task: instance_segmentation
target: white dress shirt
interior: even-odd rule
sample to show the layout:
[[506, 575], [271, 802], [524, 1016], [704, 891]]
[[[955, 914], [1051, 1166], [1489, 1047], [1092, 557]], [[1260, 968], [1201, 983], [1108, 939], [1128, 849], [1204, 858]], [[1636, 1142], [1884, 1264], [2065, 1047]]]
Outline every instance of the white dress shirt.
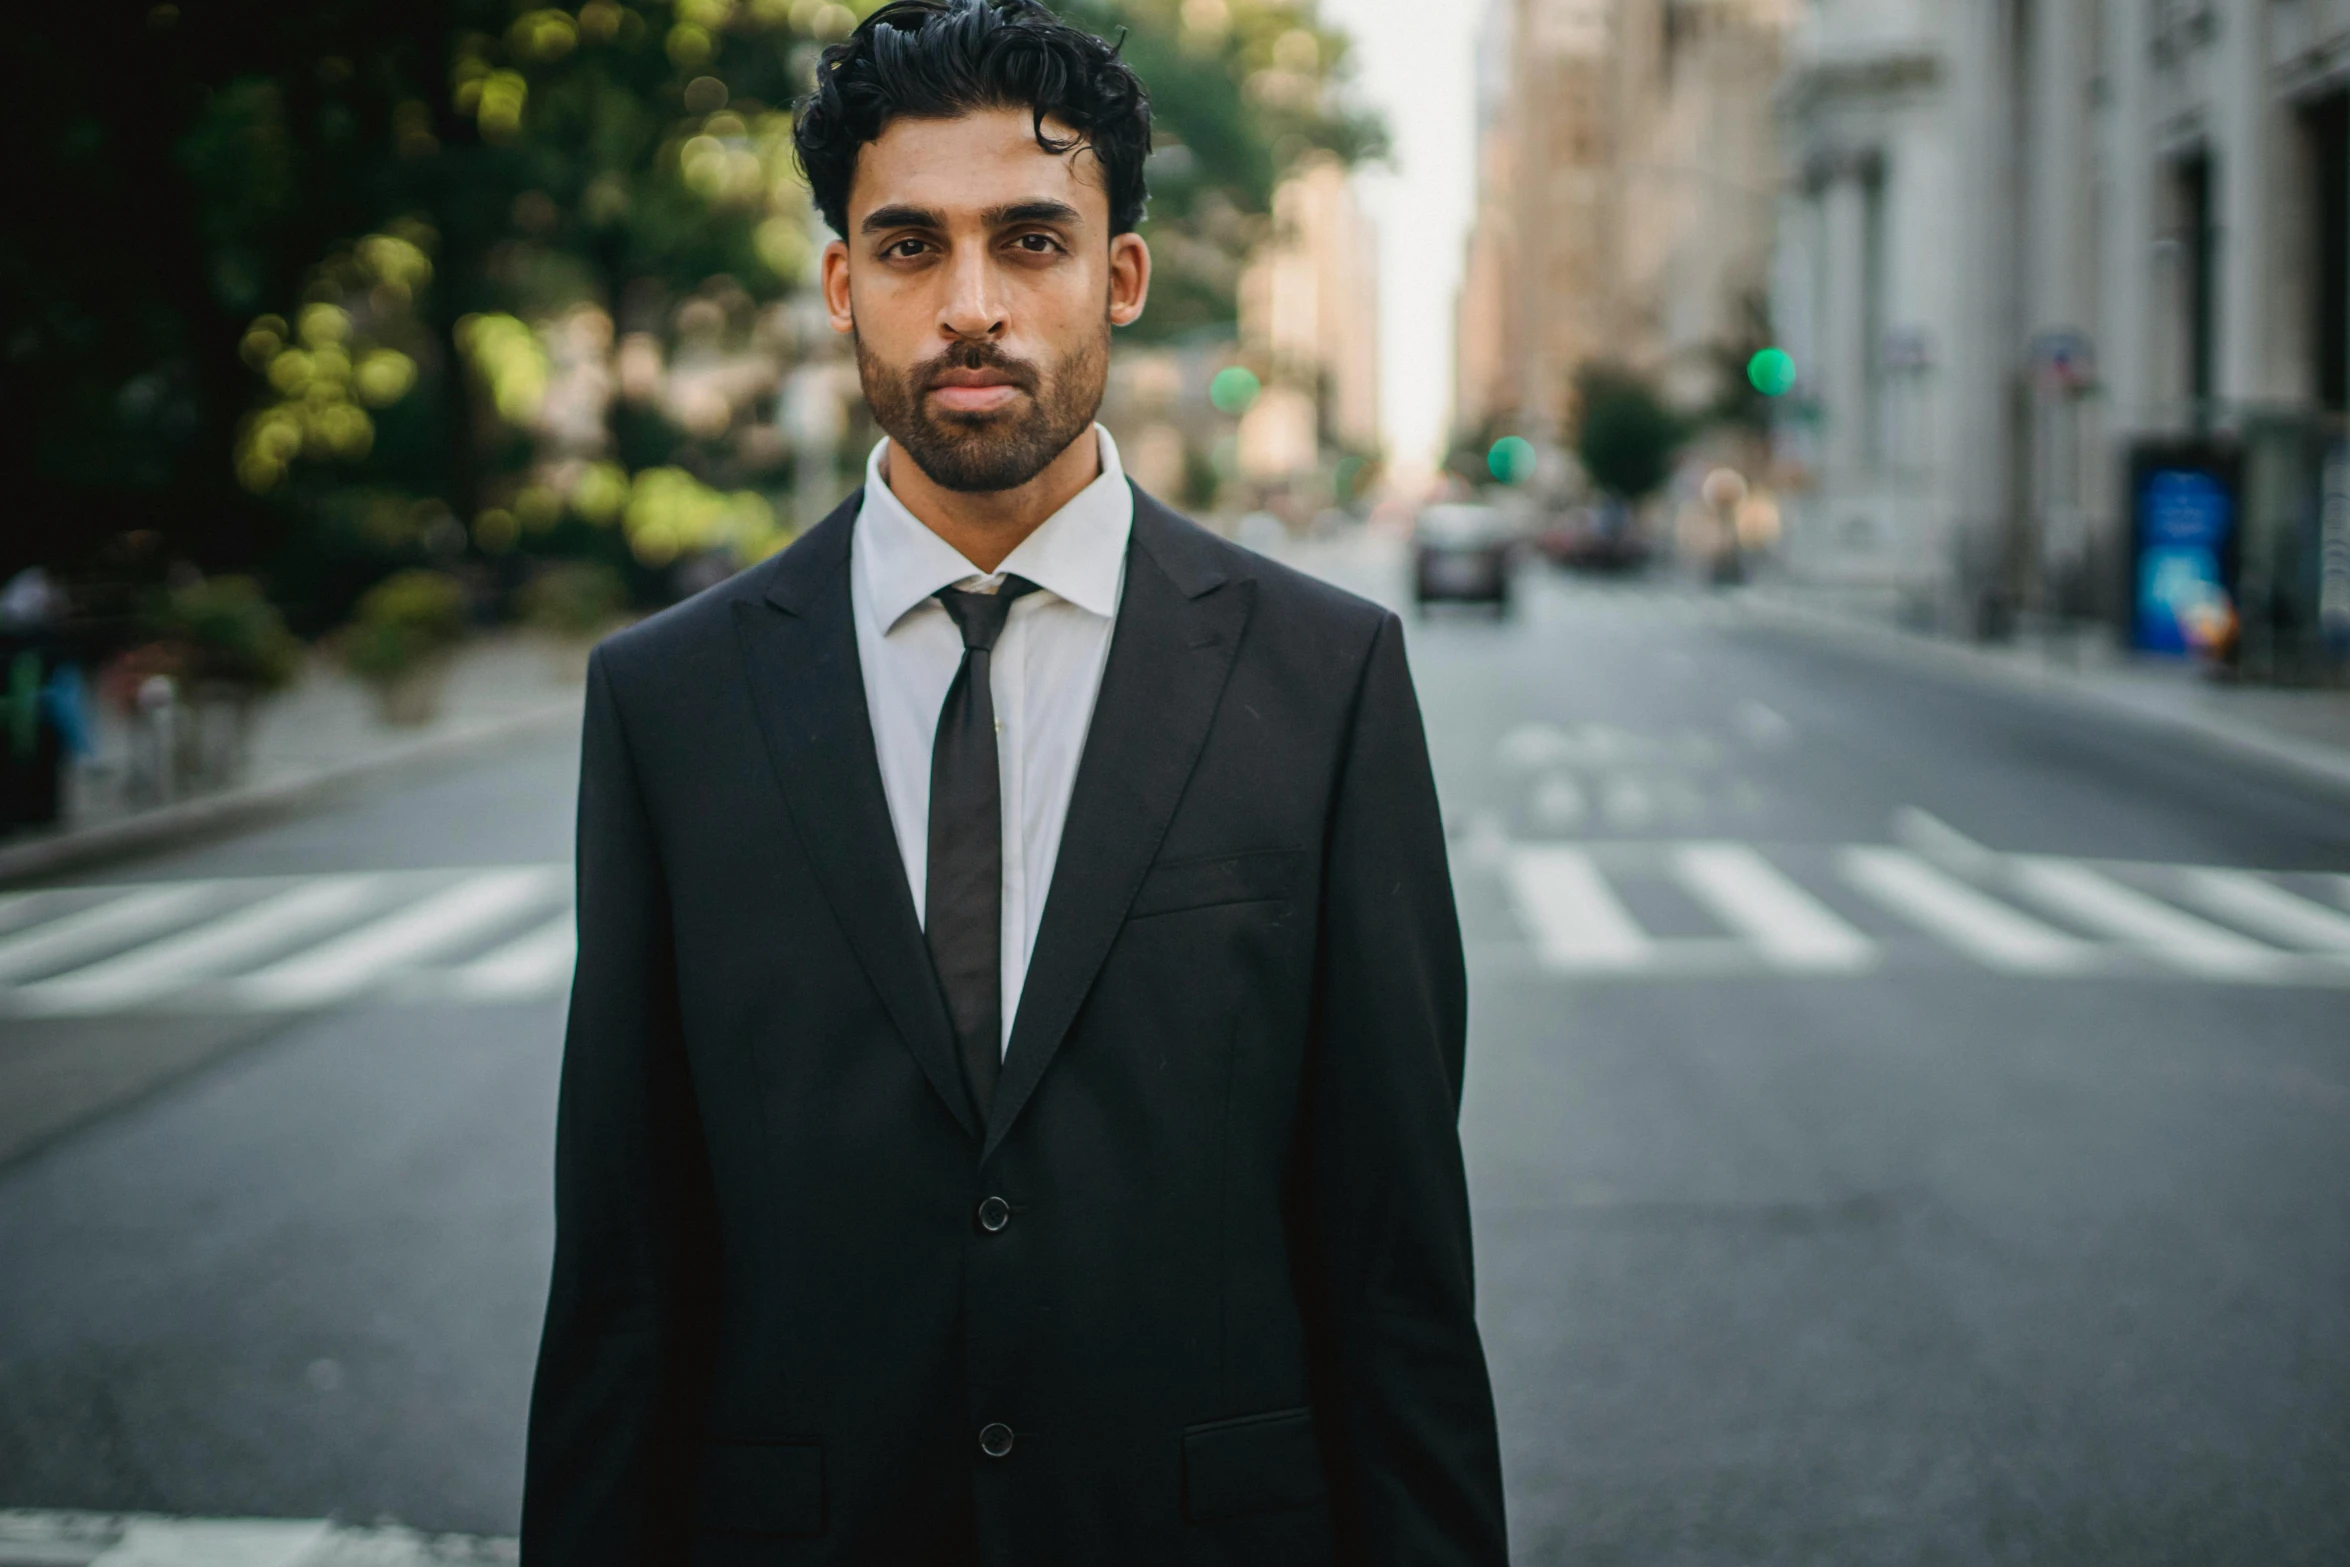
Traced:
[[940, 712], [965, 650], [959, 631], [934, 595], [941, 587], [991, 587], [1003, 574], [1017, 574], [1040, 588], [1015, 602], [991, 657], [991, 692], [997, 720], [1002, 811], [1002, 1023], [1007, 1046], [1042, 916], [1120, 602], [1133, 500], [1112, 437], [1096, 425], [1100, 476], [1020, 543], [991, 576], [979, 570], [907, 510], [885, 482], [886, 439], [873, 449], [851, 544], [852, 609], [864, 687], [887, 802], [917, 917], [924, 917], [932, 750]]

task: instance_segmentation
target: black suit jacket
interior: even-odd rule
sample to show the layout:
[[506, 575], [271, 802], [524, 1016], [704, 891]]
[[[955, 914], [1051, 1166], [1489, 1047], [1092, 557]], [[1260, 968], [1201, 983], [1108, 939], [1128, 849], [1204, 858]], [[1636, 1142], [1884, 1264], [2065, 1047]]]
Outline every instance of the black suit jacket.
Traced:
[[[1001, 1563], [1008, 1567], [1359, 1563], [1502, 1567], [1505, 1557], [1495, 1423], [1473, 1309], [1469, 1218], [1456, 1124], [1464, 1055], [1464, 968], [1432, 776], [1395, 617], [1199, 530], [1138, 491], [1122, 606], [991, 1118], [971, 1108], [886, 811], [853, 636], [847, 560], [858, 495], [779, 557], [604, 643], [590, 667], [579, 815], [579, 948], [559, 1108], [556, 1260], [531, 1416], [523, 1553], [532, 1563]], [[982, 1451], [988, 1425], [1009, 1428], [1009, 1453]]]

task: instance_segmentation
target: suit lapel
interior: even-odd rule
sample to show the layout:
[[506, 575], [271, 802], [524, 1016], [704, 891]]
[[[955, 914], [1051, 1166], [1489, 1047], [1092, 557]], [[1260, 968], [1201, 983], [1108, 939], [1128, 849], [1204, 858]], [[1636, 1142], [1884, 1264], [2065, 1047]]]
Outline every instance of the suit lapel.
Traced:
[[1166, 832], [1215, 715], [1252, 603], [1254, 582], [1230, 579], [1195, 528], [1136, 489], [1134, 523], [1117, 623], [1076, 780], [1036, 947], [1032, 954], [987, 1132], [982, 1161], [999, 1145], [1043, 1076], [1086, 997]]
[[860, 490], [775, 563], [763, 600], [738, 599], [734, 609], [759, 721], [799, 839], [860, 962], [918, 1065], [964, 1128], [976, 1138], [981, 1130], [963, 1088], [947, 1017], [905, 879], [882, 785], [856, 645], [848, 568], [850, 539], [863, 494]]

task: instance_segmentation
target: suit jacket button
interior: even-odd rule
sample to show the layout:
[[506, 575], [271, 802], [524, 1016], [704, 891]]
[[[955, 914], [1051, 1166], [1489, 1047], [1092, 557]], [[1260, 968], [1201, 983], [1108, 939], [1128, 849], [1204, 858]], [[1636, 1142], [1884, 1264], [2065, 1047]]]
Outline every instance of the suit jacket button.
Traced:
[[999, 1232], [1006, 1228], [1011, 1216], [1011, 1207], [1002, 1197], [990, 1195], [979, 1204], [976, 1215], [977, 1222], [982, 1230], [991, 1234]]
[[1000, 1459], [1009, 1455], [1014, 1445], [1014, 1434], [1011, 1428], [1001, 1422], [992, 1422], [982, 1427], [979, 1436], [979, 1442], [982, 1453], [992, 1459]]

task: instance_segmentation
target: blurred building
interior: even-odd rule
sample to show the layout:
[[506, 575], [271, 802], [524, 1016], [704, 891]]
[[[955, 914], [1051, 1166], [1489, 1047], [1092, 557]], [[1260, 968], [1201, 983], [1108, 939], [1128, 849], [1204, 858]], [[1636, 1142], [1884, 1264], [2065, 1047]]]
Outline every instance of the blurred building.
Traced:
[[1477, 202], [1456, 311], [1455, 427], [1465, 433], [1512, 425], [1539, 439], [1557, 435], [1577, 366], [1600, 360], [1655, 373], [1679, 402], [1695, 407], [1716, 394], [1725, 347], [1748, 338], [1756, 302], [1768, 292], [1779, 169], [1773, 99], [1793, 8], [1783, 0], [1492, 0], [1479, 44]]
[[1270, 230], [1243, 272], [1238, 290], [1241, 353], [1262, 368], [1263, 391], [1240, 423], [1238, 457], [1242, 475], [1256, 484], [1278, 484], [1318, 472], [1325, 462], [1346, 454], [1371, 455], [1379, 449], [1377, 240], [1343, 165], [1333, 158], [1316, 157], [1285, 178], [1275, 193]]
[[2229, 451], [2241, 466], [2238, 602], [2246, 658], [2288, 664], [2320, 638], [2330, 613], [2350, 635], [2350, 519], [2339, 439], [2350, 353], [2350, 148], [2345, 148], [2350, 2], [2323, 0], [1819, 0], [1797, 37], [1780, 104], [1796, 175], [1785, 201], [1776, 289], [1778, 322], [1804, 376], [1786, 446], [1812, 487], [1793, 517], [1796, 558], [1815, 575], [1884, 586], [1945, 623], [1996, 633], [2017, 617], [2121, 616], [2132, 591], [2130, 458], [2158, 446]]

